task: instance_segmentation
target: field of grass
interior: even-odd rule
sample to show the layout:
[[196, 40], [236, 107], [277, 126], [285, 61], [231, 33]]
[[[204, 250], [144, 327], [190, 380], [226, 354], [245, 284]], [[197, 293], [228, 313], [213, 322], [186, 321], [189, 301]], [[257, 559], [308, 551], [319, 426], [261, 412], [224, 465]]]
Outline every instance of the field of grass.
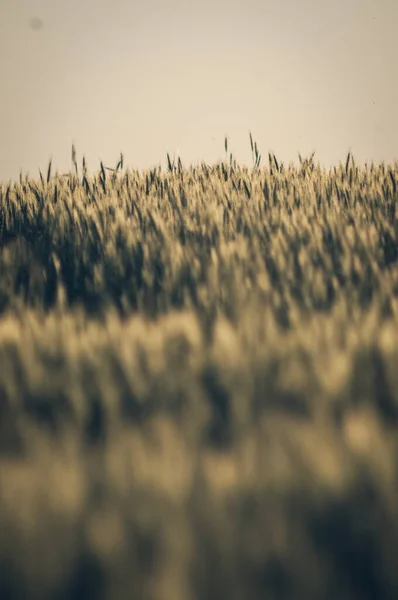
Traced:
[[115, 170], [104, 168], [90, 176], [84, 163], [79, 169], [73, 148], [74, 170], [62, 177], [49, 171], [36, 181], [21, 176], [19, 183], [0, 183], [0, 599], [9, 599], [266, 600], [392, 600], [398, 598], [398, 163], [357, 167], [352, 156], [330, 171], [322, 170], [311, 157], [285, 167], [271, 154], [264, 168], [255, 144], [253, 169], [238, 166], [232, 157], [215, 165], [184, 168], [180, 162], [145, 172], [124, 170], [123, 155]]

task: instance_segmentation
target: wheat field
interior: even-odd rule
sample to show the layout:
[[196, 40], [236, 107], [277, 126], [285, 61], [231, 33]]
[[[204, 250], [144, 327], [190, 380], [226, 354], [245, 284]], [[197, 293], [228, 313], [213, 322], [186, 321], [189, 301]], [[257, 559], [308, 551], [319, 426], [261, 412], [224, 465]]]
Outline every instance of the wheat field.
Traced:
[[225, 139], [226, 159], [218, 164], [183, 167], [180, 161], [142, 172], [125, 169], [122, 154], [115, 169], [104, 167], [90, 176], [84, 157], [81, 168], [72, 147], [73, 170], [66, 174], [41, 173], [38, 180], [21, 176], [19, 182], [0, 183], [0, 599], [107, 599], [174, 600], [393, 599], [397, 597], [398, 499], [398, 163], [356, 166], [353, 156], [327, 171], [309, 157], [286, 166], [270, 153], [266, 167], [251, 136], [253, 168], [236, 165]]

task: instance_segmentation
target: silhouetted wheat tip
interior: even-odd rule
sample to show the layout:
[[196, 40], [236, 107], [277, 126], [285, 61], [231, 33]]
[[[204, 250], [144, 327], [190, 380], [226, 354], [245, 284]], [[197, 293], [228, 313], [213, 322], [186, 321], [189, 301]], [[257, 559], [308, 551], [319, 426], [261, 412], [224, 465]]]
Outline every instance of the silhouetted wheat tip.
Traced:
[[51, 176], [52, 160], [51, 158], [50, 160], [47, 172], [47, 184], [49, 183]]
[[349, 166], [350, 158], [351, 155], [349, 151], [347, 156], [345, 168], [346, 174], [348, 174], [348, 170]]

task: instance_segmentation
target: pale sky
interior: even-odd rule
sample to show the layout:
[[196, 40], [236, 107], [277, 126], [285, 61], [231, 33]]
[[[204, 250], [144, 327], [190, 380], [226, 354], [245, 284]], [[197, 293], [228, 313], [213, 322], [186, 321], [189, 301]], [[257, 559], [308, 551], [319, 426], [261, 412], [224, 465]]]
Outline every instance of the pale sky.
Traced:
[[269, 150], [284, 162], [297, 161], [298, 152], [307, 157], [314, 150], [316, 159], [326, 167], [344, 160], [351, 149], [358, 165], [370, 160], [390, 162], [398, 158], [398, 35], [398, 0], [200, 0], [0, 0], [0, 180], [17, 179], [21, 170], [37, 178], [39, 166], [44, 171], [52, 155], [54, 168], [62, 172], [71, 169], [71, 142], [75, 143], [79, 164], [84, 153], [90, 173], [98, 169], [102, 159], [106, 166], [115, 166], [122, 151], [126, 167], [143, 169], [166, 164], [166, 153], [180, 158], [185, 167], [203, 160], [209, 164], [224, 158], [224, 136], [229, 137], [229, 148], [238, 162], [251, 165], [250, 130], [266, 163]]

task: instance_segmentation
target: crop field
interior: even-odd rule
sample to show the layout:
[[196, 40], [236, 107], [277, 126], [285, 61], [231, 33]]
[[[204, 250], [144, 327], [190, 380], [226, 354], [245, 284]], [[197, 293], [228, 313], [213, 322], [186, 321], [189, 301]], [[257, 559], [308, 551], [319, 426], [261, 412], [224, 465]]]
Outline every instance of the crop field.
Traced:
[[183, 167], [180, 161], [142, 172], [125, 169], [122, 154], [115, 170], [103, 166], [91, 175], [72, 149], [73, 166], [68, 174], [40, 173], [40, 178], [0, 183], [0, 599], [275, 600], [392, 600], [398, 598], [398, 163], [357, 166], [352, 155], [330, 170], [322, 169], [312, 156], [286, 166], [270, 153], [264, 167], [252, 137], [253, 168], [238, 166], [231, 155], [217, 164]]

